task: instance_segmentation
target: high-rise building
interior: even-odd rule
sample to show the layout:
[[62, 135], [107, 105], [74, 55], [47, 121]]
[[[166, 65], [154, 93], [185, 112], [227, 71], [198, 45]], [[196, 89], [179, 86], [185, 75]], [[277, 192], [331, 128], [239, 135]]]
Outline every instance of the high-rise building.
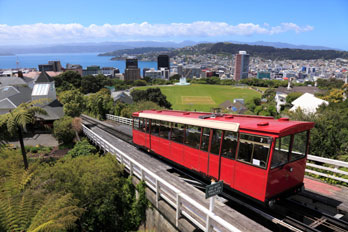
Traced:
[[127, 59], [126, 60], [126, 67], [124, 76], [124, 80], [127, 81], [134, 81], [138, 79], [140, 79], [140, 69], [138, 67], [138, 60], [135, 58], [129, 58]]
[[127, 68], [125, 71], [124, 80], [127, 81], [134, 81], [140, 79], [140, 69], [138, 68]]
[[138, 60], [135, 58], [127, 58], [126, 61], [126, 69], [129, 68], [138, 68]]
[[60, 61], [48, 61], [48, 64], [40, 64], [38, 65], [39, 69], [40, 72], [45, 71], [51, 71], [58, 72], [62, 71], [62, 67]]
[[249, 65], [249, 61], [250, 55], [245, 52], [247, 51], [239, 51], [239, 54], [236, 54], [235, 57], [235, 61], [234, 76], [234, 80], [237, 80], [244, 79], [248, 78]]
[[158, 70], [161, 70], [159, 69], [164, 68], [170, 70], [170, 60], [168, 55], [159, 55], [158, 58]]

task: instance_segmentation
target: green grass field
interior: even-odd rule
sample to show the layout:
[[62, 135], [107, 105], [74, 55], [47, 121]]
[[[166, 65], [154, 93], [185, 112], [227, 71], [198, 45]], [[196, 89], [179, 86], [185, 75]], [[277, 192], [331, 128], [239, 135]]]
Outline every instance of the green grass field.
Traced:
[[[247, 87], [238, 87], [219, 85], [204, 85], [195, 84], [187, 86], [158, 86], [161, 90], [163, 94], [167, 96], [167, 100], [171, 103], [174, 110], [186, 110], [193, 111], [193, 110], [210, 112], [211, 108], [218, 107], [222, 103], [227, 100], [233, 101], [233, 99], [238, 98], [243, 98], [245, 102], [254, 97], [260, 97], [261, 93]], [[138, 87], [137, 89], [143, 89], [152, 88], [155, 86]]]

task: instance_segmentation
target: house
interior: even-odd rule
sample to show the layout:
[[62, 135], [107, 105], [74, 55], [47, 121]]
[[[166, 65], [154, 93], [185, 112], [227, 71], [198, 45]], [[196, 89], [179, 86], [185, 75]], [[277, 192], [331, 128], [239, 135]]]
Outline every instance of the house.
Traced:
[[[48, 115], [36, 115], [44, 121], [44, 123], [49, 124], [56, 120], [64, 116], [63, 106], [56, 98], [56, 92], [53, 78], [43, 71], [35, 80], [32, 89], [26, 85], [22, 85], [22, 81], [16, 82], [21, 84], [12, 86], [10, 85], [4, 86], [0, 85], [0, 114], [5, 114], [16, 108], [21, 104], [34, 100], [43, 99], [43, 105], [39, 106], [46, 110]], [[11, 80], [11, 84], [15, 83]], [[10, 82], [5, 82], [9, 84]]]
[[238, 114], [242, 114], [248, 110], [243, 104], [238, 101], [237, 101], [233, 103], [231, 101], [227, 100], [226, 101], [220, 104], [219, 106], [221, 109], [225, 109], [233, 112], [234, 113]]
[[275, 99], [277, 106], [276, 105], [278, 113], [280, 112], [282, 105], [283, 107], [286, 103], [286, 98], [289, 93], [295, 92], [304, 93], [308, 93], [313, 94], [322, 92], [324, 91], [319, 89], [319, 88], [311, 86], [296, 86], [292, 87], [278, 87], [276, 90], [276, 94]]
[[5, 114], [16, 108], [22, 103], [23, 103], [27, 102], [31, 100], [31, 95], [32, 91], [29, 87], [25, 86], [1, 86], [0, 89], [0, 114]]
[[294, 106], [289, 110], [291, 111], [295, 111], [299, 108], [303, 110], [303, 112], [307, 114], [312, 113], [316, 113], [317, 110], [319, 106], [323, 104], [328, 105], [328, 102], [319, 98], [315, 97], [314, 95], [309, 93], [306, 93], [304, 94], [295, 100], [291, 103]]
[[111, 92], [111, 97], [113, 98], [114, 102], [120, 101], [120, 102], [128, 104], [132, 104], [133, 102], [132, 96], [131, 96], [129, 91], [114, 91], [116, 92]]

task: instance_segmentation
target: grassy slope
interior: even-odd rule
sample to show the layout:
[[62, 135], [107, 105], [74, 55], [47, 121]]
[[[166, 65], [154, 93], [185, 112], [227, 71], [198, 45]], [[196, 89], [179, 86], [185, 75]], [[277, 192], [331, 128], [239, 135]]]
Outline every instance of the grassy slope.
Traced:
[[[260, 97], [261, 93], [258, 92], [247, 87], [246, 88], [242, 88], [230, 86], [218, 85], [202, 85], [195, 84], [187, 86], [160, 86], [162, 93], [166, 95], [168, 100], [172, 103], [172, 108], [175, 110], [189, 110], [206, 111], [210, 111], [212, 107], [218, 107], [222, 103], [227, 100], [233, 101], [233, 99], [238, 98], [242, 98], [246, 101], [254, 97]], [[188, 104], [186, 105], [182, 104], [181, 96], [209, 96], [215, 101], [216, 105], [211, 105], [191, 104], [193, 105]], [[153, 86], [148, 86], [146, 87], [141, 87], [138, 89], [145, 89]]]

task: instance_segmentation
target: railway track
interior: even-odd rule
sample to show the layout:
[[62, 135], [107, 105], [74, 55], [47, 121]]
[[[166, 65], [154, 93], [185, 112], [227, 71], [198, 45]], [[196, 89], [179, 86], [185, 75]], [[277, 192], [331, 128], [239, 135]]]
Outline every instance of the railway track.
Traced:
[[[225, 203], [234, 208], [241, 209], [245, 212], [247, 216], [257, 221], [274, 231], [314, 231], [312, 232], [323, 231], [327, 232], [335, 231], [339, 232], [348, 231], [348, 222], [334, 217], [323, 212], [312, 209], [293, 200], [284, 200], [277, 204], [274, 210], [270, 210], [247, 199], [242, 199], [231, 192], [225, 192], [220, 195], [229, 201]], [[127, 134], [102, 123], [99, 121], [90, 117], [82, 115], [81, 118], [86, 122], [86, 126], [91, 127], [97, 127], [118, 138], [128, 143], [132, 144], [132, 137]], [[203, 191], [208, 183], [193, 173], [188, 174], [184, 169], [171, 165], [172, 169], [171, 173], [175, 173], [186, 182]], [[266, 219], [268, 223], [265, 223], [264, 219]]]

